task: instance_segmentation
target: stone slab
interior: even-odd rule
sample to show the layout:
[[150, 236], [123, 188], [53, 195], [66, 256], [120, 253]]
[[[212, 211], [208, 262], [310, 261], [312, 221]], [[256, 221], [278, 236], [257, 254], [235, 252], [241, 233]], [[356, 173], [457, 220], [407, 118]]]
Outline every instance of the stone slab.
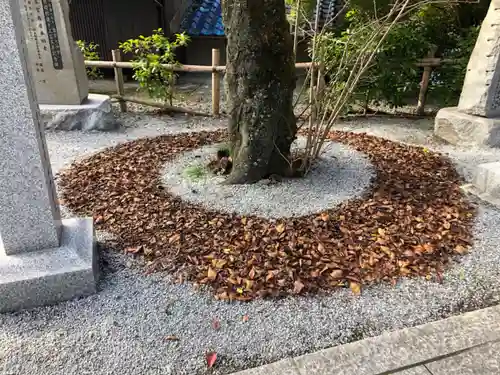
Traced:
[[389, 375], [433, 375], [423, 366], [420, 366], [416, 367], [397, 372], [396, 373], [388, 374]]
[[456, 375], [496, 375], [500, 374], [500, 342], [496, 342], [475, 348], [455, 356], [451, 357], [427, 364], [426, 366], [430, 371], [432, 375], [447, 375], [451, 374]]
[[42, 119], [45, 124], [46, 129], [71, 131], [76, 130], [91, 131], [93, 130], [106, 131], [116, 130], [120, 125], [112, 109], [111, 101], [109, 96], [97, 94], [89, 94], [88, 99], [84, 101], [81, 105], [40, 105], [40, 110], [42, 115]]
[[73, 39], [70, 21], [68, 0], [12, 0], [14, 5], [20, 8], [22, 23], [26, 41], [27, 57], [32, 70], [34, 85], [37, 95], [39, 104], [81, 104], [88, 94], [88, 80], [86, 74], [83, 55]]
[[474, 176], [472, 184], [466, 184], [460, 187], [463, 191], [491, 204], [500, 207], [500, 162], [493, 162], [491, 163], [486, 163], [478, 165]]
[[494, 162], [490, 163], [486, 163], [478, 165], [474, 178], [473, 183], [480, 193], [486, 193], [496, 198], [500, 198], [500, 162]]
[[465, 193], [470, 194], [475, 196], [483, 201], [495, 206], [500, 207], [500, 199], [492, 196], [487, 193], [482, 193], [472, 184], [466, 184], [462, 186], [461, 187], [461, 188]]
[[92, 217], [83, 219], [71, 219], [63, 220], [61, 239], [61, 246], [40, 251], [7, 256], [0, 254], [0, 312], [7, 312], [60, 302], [78, 297], [87, 296], [96, 292], [96, 284], [99, 272]]
[[434, 134], [438, 137], [452, 144], [462, 146], [473, 146], [500, 147], [500, 118], [486, 118], [472, 115], [459, 111], [457, 107], [450, 107], [439, 110], [436, 116], [435, 121]]
[[416, 327], [386, 333], [379, 336], [332, 348], [295, 358], [295, 362], [301, 375], [373, 375], [396, 372], [400, 370], [420, 366], [432, 360], [438, 360], [445, 356], [457, 354], [472, 347], [500, 339], [500, 307], [498, 306], [461, 315]]
[[500, 23], [500, 0], [492, 0], [490, 4], [489, 9], [482, 23], [480, 31], [474, 48], [470, 57], [458, 107], [462, 111], [474, 115], [482, 116], [491, 118], [500, 116], [500, 29], [498, 26]]
[[266, 365], [254, 368], [245, 370], [232, 375], [300, 375], [300, 374], [292, 358], [283, 360], [273, 363]]
[[0, 102], [0, 227], [2, 243], [7, 254], [14, 254], [23, 251], [34, 251], [40, 249], [59, 246], [60, 215], [56, 199], [51, 169], [44, 135], [39, 126], [40, 118], [31, 76], [26, 59], [26, 49], [19, 5], [16, 1], [0, 1], [0, 49], [2, 53], [0, 59], [0, 91], [2, 96]]

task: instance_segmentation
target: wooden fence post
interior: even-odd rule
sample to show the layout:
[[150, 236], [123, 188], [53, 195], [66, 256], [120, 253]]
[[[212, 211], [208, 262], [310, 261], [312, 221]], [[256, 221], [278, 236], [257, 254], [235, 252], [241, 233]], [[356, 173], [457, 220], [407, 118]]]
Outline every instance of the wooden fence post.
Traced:
[[220, 53], [219, 49], [212, 49], [212, 69], [213, 67], [212, 76], [212, 112], [213, 116], [220, 116], [220, 76], [219, 72], [214, 69], [220, 64]]
[[[119, 99], [120, 107], [121, 112], [127, 112], [127, 103], [123, 98], [125, 95], [124, 84], [123, 69], [115, 66], [114, 69], [114, 74], [117, 92], [120, 97]], [[121, 62], [122, 58], [121, 57], [121, 50], [112, 50], [112, 54], [113, 62]]]
[[[425, 115], [425, 108], [426, 98], [433, 67], [429, 65], [424, 67], [424, 71], [422, 76], [421, 85], [419, 93], [417, 106], [416, 111], [416, 115]], [[433, 58], [436, 52], [437, 48], [433, 47], [429, 52], [427, 56], [429, 58]]]

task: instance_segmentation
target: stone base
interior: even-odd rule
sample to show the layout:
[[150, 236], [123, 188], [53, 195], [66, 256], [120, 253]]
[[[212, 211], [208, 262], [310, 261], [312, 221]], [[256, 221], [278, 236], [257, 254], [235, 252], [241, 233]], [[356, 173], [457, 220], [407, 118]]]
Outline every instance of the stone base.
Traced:
[[96, 292], [96, 284], [98, 277], [99, 269], [92, 218], [62, 220], [61, 246], [57, 248], [9, 256], [5, 255], [0, 244], [0, 250], [4, 254], [0, 254], [0, 312], [7, 312], [60, 302], [77, 297], [87, 296]]
[[472, 184], [463, 185], [462, 189], [467, 192], [476, 196], [485, 201], [497, 206], [500, 206], [500, 162], [494, 162], [481, 164], [478, 167]]
[[438, 137], [452, 144], [462, 146], [477, 146], [500, 147], [500, 118], [486, 118], [467, 114], [459, 111], [457, 107], [439, 109], [435, 119], [435, 123], [434, 134]]
[[105, 95], [94, 94], [90, 94], [82, 105], [40, 105], [40, 110], [42, 119], [45, 124], [46, 129], [61, 130], [69, 131], [74, 130], [78, 130], [89, 131], [93, 130], [106, 131], [115, 130], [120, 126], [113, 112], [110, 97]]

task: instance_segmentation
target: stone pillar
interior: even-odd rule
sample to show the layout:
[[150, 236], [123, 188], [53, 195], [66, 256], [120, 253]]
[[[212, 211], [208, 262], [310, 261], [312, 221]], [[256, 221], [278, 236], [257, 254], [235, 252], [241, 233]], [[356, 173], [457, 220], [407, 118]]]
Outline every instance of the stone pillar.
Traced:
[[465, 146], [483, 146], [500, 147], [500, 0], [492, 0], [487, 14], [482, 24], [479, 35], [469, 61], [462, 91], [458, 107], [444, 108], [438, 112], [435, 122], [435, 135], [453, 144]]
[[23, 28], [25, 32], [28, 59], [30, 66], [34, 67], [33, 74], [35, 89], [40, 104], [57, 105], [80, 105], [88, 97], [88, 85], [83, 56], [72, 37], [71, 26], [69, 19], [69, 6], [67, 0], [18, 0], [21, 12]]
[[61, 220], [47, 151], [32, 77], [26, 56], [27, 50], [19, 0], [0, 1], [0, 50], [2, 54], [0, 71], [0, 188], [0, 312], [55, 302], [95, 292], [97, 266], [95, 254], [93, 225], [92, 218]]

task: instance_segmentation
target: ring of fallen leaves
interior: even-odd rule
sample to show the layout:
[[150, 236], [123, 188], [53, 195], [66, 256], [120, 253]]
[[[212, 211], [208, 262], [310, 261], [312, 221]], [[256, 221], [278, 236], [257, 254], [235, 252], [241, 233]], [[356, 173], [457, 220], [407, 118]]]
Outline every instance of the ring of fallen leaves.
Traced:
[[446, 264], [456, 255], [465, 253], [471, 241], [471, 226], [475, 211], [460, 190], [460, 178], [449, 159], [424, 148], [410, 146], [363, 134], [336, 132], [329, 134], [332, 140], [346, 144], [367, 155], [377, 171], [371, 189], [363, 198], [351, 200], [329, 210], [317, 214], [294, 218], [273, 220], [211, 211], [173, 196], [160, 185], [160, 175], [165, 162], [183, 152], [226, 139], [226, 132], [200, 132], [137, 140], [105, 150], [73, 165], [59, 176], [64, 204], [78, 214], [94, 215], [96, 227], [115, 234], [127, 252], [144, 254], [150, 271], [166, 270], [176, 274], [179, 279], [212, 286], [218, 299], [250, 300], [254, 298], [321, 291], [348, 285], [357, 295], [362, 285], [382, 281], [395, 282], [402, 276], [420, 276], [439, 281]]

